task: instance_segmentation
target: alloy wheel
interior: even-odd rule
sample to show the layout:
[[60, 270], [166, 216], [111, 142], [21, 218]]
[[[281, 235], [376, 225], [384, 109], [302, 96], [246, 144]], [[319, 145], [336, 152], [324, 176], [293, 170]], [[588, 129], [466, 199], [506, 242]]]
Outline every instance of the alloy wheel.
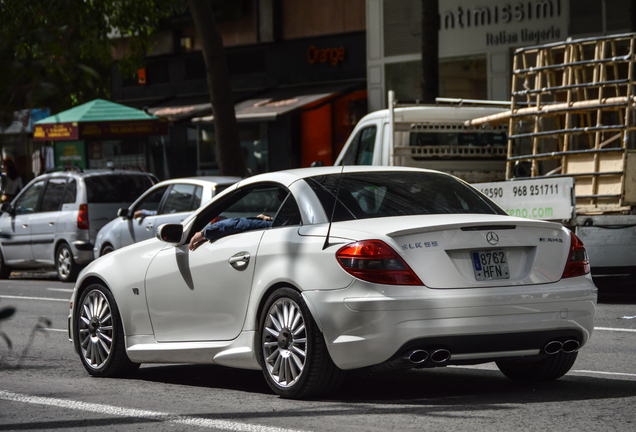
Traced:
[[307, 359], [307, 337], [305, 325], [305, 319], [298, 304], [288, 298], [280, 298], [270, 308], [265, 319], [262, 338], [263, 355], [268, 374], [277, 385], [283, 388], [291, 387], [298, 381], [305, 367]]
[[72, 269], [72, 258], [70, 250], [66, 247], [61, 247], [58, 252], [58, 272], [62, 278], [67, 278], [70, 276]]
[[104, 294], [98, 290], [93, 290], [85, 296], [80, 307], [78, 328], [79, 332], [78, 337], [81, 350], [81, 354], [86, 365], [94, 369], [101, 369], [109, 359], [113, 343], [113, 319], [110, 305]]

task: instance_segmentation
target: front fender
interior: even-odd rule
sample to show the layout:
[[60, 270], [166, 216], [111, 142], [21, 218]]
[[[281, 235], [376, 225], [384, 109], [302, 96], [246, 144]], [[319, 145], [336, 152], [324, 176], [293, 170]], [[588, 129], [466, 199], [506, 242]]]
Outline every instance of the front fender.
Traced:
[[83, 290], [93, 283], [98, 281], [104, 284], [112, 293], [117, 304], [126, 336], [141, 335], [152, 335], [153, 331], [148, 312], [146, 300], [145, 279], [147, 268], [160, 250], [167, 245], [158, 240], [151, 239], [115, 251], [97, 259], [84, 268], [78, 278], [73, 295], [74, 301], [74, 309], [78, 307], [77, 302]]

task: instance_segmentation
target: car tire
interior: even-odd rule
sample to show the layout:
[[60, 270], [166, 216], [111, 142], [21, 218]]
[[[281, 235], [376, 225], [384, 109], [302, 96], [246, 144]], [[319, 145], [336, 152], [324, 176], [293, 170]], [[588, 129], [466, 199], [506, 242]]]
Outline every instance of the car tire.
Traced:
[[496, 361], [497, 366], [504, 375], [512, 380], [524, 382], [538, 382], [555, 380], [565, 375], [572, 367], [577, 357], [578, 352], [568, 353], [560, 352], [538, 360], [531, 361], [518, 359]]
[[140, 365], [131, 361], [127, 355], [125, 348], [123, 327], [117, 305], [111, 292], [101, 284], [93, 284], [86, 288], [80, 297], [74, 320], [74, 337], [82, 364], [89, 374], [96, 377], [115, 377], [129, 375], [138, 369]]
[[74, 282], [76, 279], [79, 272], [79, 265], [75, 263], [72, 251], [69, 245], [63, 242], [56, 250], [55, 259], [55, 263], [58, 276], [58, 279], [63, 282]]
[[320, 396], [334, 392], [340, 387], [345, 373], [334, 364], [328, 352], [323, 336], [315, 322], [303, 298], [296, 290], [286, 287], [275, 290], [269, 297], [264, 306], [256, 338], [257, 355], [267, 383], [274, 392], [284, 398], [303, 399]]
[[1, 251], [0, 253], [0, 279], [5, 279], [9, 278], [10, 274], [11, 274], [12, 270], [10, 267], [5, 264], [4, 256], [3, 255]]
[[102, 249], [100, 253], [100, 257], [112, 252], [115, 250], [113, 246], [109, 244], [106, 244]]

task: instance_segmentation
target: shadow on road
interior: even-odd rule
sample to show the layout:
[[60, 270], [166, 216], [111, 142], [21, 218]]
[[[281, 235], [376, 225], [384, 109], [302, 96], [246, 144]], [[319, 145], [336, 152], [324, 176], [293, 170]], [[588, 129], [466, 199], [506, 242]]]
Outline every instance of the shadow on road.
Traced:
[[[350, 372], [342, 389], [336, 394], [323, 401], [336, 402], [386, 404], [410, 404], [456, 406], [463, 410], [469, 405], [479, 406], [488, 405], [558, 402], [636, 397], [636, 387], [633, 380], [602, 378], [571, 374], [553, 382], [533, 384], [521, 384], [507, 379], [498, 370], [490, 370], [450, 367], [389, 373]], [[273, 394], [267, 385], [261, 372], [202, 365], [180, 365], [176, 366], [143, 366], [132, 379], [188, 386], [219, 388], [258, 394]]]

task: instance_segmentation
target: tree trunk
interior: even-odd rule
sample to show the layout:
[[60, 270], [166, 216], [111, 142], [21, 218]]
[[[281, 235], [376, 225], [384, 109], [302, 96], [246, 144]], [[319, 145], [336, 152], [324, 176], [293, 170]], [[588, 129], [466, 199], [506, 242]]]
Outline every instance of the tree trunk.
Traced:
[[439, 28], [440, 24], [439, 17], [439, 7], [438, 0], [422, 0], [422, 76], [421, 95], [423, 103], [435, 103], [435, 99], [439, 96]]
[[238, 176], [245, 177], [246, 169], [240, 143], [232, 93], [230, 76], [221, 36], [216, 25], [211, 5], [209, 0], [187, 0], [197, 32], [201, 42], [206, 69], [214, 118], [217, 152], [219, 160], [220, 175]]

